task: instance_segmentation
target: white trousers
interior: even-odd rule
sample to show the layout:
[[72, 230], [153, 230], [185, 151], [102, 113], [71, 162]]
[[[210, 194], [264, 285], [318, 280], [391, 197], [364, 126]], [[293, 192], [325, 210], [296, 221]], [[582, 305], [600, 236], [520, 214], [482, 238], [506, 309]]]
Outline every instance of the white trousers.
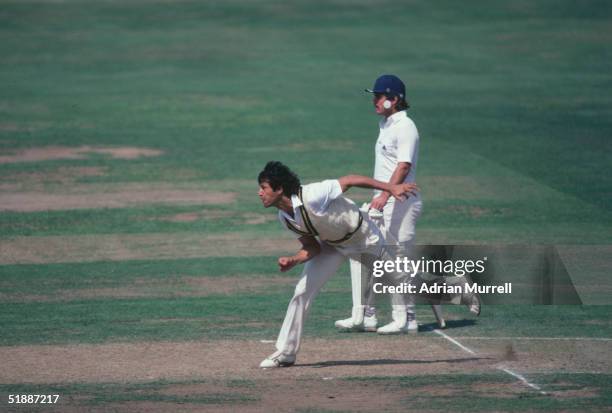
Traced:
[[[289, 304], [276, 344], [278, 352], [294, 356], [299, 350], [303, 331], [303, 327], [312, 302], [318, 293], [331, 276], [336, 273], [341, 265], [348, 258], [355, 260], [357, 264], [364, 263], [363, 268], [371, 269], [373, 260], [378, 259], [381, 249], [380, 245], [373, 245], [364, 250], [360, 255], [356, 253], [346, 256], [330, 245], [323, 243], [319, 254], [305, 263], [300, 279], [295, 288], [294, 294]], [[360, 283], [364, 291], [359, 291], [358, 295], [361, 302], [366, 289], [370, 287], [368, 283]], [[370, 274], [364, 271], [363, 278], [371, 279]], [[353, 299], [356, 300], [355, 293]]]
[[383, 233], [388, 244], [396, 242], [400, 245], [412, 245], [414, 241], [416, 223], [422, 212], [422, 203], [419, 193], [415, 196], [411, 196], [404, 201], [399, 201], [391, 197], [383, 209], [384, 228], [385, 232]]
[[[386, 245], [394, 246], [394, 250], [393, 255], [400, 257], [406, 256], [410, 257], [410, 251], [415, 239], [415, 231], [416, 223], [421, 214], [422, 208], [422, 202], [418, 192], [416, 196], [412, 196], [404, 201], [398, 201], [391, 197], [383, 209], [383, 219], [373, 220], [379, 227], [384, 236]], [[355, 299], [357, 291], [361, 290], [361, 286], [363, 277], [361, 273], [361, 264], [351, 259], [350, 266], [353, 297]], [[413, 310], [414, 306], [414, 297], [410, 295], [396, 294], [390, 294], [391, 305], [398, 310], [402, 305], [404, 310]], [[375, 294], [370, 290], [365, 293], [365, 301], [368, 306], [375, 306]], [[358, 305], [354, 299], [353, 306]]]

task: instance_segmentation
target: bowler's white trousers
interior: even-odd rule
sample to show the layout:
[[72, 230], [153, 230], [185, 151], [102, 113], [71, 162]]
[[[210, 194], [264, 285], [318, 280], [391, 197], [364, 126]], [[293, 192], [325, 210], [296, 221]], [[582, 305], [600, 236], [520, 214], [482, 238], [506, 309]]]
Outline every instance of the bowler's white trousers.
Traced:
[[[300, 279], [295, 288], [294, 294], [289, 304], [276, 344], [278, 352], [294, 356], [299, 350], [305, 320], [310, 309], [311, 304], [317, 294], [332, 275], [336, 273], [343, 262], [349, 258], [362, 264], [362, 269], [372, 269], [373, 261], [381, 257], [382, 249], [382, 236], [376, 244], [363, 247], [362, 251], [357, 251], [353, 248], [349, 251], [344, 251], [340, 248], [336, 248], [325, 243], [321, 243], [321, 253], [305, 263]], [[361, 282], [363, 291], [358, 292], [353, 291], [353, 301], [358, 300], [358, 304], [362, 303], [364, 291], [370, 287], [367, 282]], [[364, 281], [371, 279], [369, 271], [362, 271]]]

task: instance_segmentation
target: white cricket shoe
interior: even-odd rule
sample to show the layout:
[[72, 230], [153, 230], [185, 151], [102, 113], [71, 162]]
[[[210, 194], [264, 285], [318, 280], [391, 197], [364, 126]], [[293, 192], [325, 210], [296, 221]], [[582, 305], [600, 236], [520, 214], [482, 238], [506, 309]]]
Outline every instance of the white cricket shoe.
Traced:
[[402, 325], [396, 321], [392, 321], [392, 322], [388, 324], [377, 329], [377, 333], [383, 335], [387, 335], [404, 334], [409, 332], [408, 323]]
[[407, 314], [405, 311], [401, 311], [393, 310], [392, 315], [393, 321], [385, 326], [378, 328], [377, 333], [383, 335], [404, 334], [410, 332], [416, 332], [418, 329], [418, 325], [414, 313]]
[[270, 368], [289, 367], [295, 364], [296, 359], [295, 355], [287, 355], [279, 352], [275, 352], [260, 363], [260, 368]]
[[375, 314], [372, 316], [367, 316], [363, 317], [363, 321], [359, 324], [355, 324], [352, 317], [346, 319], [340, 320], [335, 321], [335, 327], [343, 331], [358, 332], [377, 332], [377, 327], [378, 321]]

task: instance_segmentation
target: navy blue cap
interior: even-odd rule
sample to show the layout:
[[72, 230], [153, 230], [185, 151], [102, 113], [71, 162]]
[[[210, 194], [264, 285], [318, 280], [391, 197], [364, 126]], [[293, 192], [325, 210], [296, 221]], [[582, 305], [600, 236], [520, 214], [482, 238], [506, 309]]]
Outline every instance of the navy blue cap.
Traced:
[[366, 92], [373, 93], [380, 93], [390, 97], [394, 96], [398, 96], [401, 100], [405, 100], [405, 85], [397, 76], [388, 74], [387, 75], [383, 75], [377, 78], [374, 85], [372, 89], [365, 89]]

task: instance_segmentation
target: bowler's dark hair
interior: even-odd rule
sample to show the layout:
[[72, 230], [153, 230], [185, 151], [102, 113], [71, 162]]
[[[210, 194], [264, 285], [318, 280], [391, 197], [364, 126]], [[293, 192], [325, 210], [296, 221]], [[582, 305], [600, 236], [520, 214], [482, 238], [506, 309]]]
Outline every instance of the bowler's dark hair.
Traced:
[[277, 161], [270, 161], [265, 166], [263, 170], [258, 174], [258, 183], [268, 182], [274, 191], [281, 187], [282, 187], [284, 195], [290, 196], [298, 193], [301, 184], [298, 176], [282, 163]]

